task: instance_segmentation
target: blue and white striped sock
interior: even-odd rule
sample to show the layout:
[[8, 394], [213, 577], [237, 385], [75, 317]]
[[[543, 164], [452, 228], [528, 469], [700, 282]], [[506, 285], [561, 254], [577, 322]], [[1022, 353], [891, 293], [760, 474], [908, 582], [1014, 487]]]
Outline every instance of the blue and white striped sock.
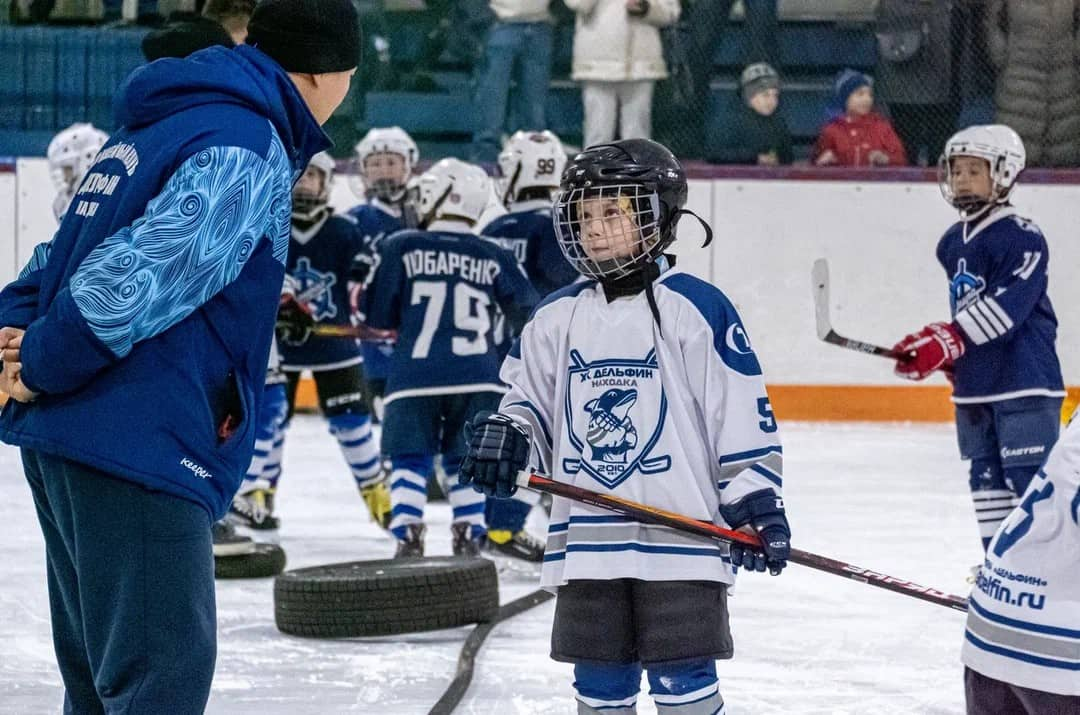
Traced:
[[346, 413], [329, 418], [330, 431], [338, 441], [343, 455], [359, 488], [363, 488], [379, 481], [382, 477], [378, 445], [372, 430], [370, 415]]
[[427, 483], [433, 472], [433, 455], [408, 455], [391, 458], [390, 492], [392, 507], [390, 530], [397, 540], [405, 540], [408, 525], [422, 523], [424, 510], [427, 500]]
[[470, 538], [479, 539], [486, 535], [486, 531], [484, 515], [485, 507], [485, 496], [473, 489], [471, 485], [462, 485], [459, 481], [461, 459], [448, 458], [444, 454], [443, 461], [443, 468], [446, 475], [446, 482], [449, 488], [448, 499], [452, 508], [452, 524], [466, 523], [470, 525]]
[[276, 490], [277, 486], [282, 474], [283, 451], [284, 447], [285, 435], [288, 426], [287, 422], [278, 426], [274, 436], [271, 448], [263, 466], [262, 477], [270, 486], [271, 491]]

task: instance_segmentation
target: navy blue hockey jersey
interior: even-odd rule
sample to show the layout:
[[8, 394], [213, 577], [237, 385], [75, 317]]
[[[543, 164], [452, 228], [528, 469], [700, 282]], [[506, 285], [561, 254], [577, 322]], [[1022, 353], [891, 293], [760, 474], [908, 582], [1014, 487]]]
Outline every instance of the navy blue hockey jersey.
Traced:
[[538, 293], [542, 297], [575, 281], [580, 275], [566, 260], [559, 246], [552, 219], [551, 203], [541, 201], [522, 204], [513, 211], [495, 219], [481, 232], [484, 237], [492, 239], [514, 254]]
[[[359, 205], [349, 210], [348, 214], [356, 220], [358, 229], [363, 236], [365, 251], [373, 255], [377, 253], [379, 246], [383, 239], [405, 227], [403, 219], [393, 213], [376, 198], [369, 203]], [[394, 344], [388, 341], [362, 340], [361, 347], [364, 363], [364, 373], [368, 380], [384, 380], [388, 377]]]
[[[317, 324], [350, 325], [349, 281], [354, 259], [364, 248], [364, 239], [352, 217], [331, 214], [326, 220], [305, 230], [294, 221], [290, 243], [286, 281], [290, 281], [298, 302], [308, 307]], [[311, 369], [328, 370], [359, 364], [362, 360], [359, 344], [352, 338], [312, 336], [301, 345], [280, 344], [282, 367], [289, 370]]]
[[393, 233], [405, 227], [403, 220], [378, 201], [374, 199], [372, 202], [358, 205], [347, 212], [348, 216], [355, 220], [358, 229], [364, 238], [365, 245], [374, 251], [381, 241]]
[[937, 245], [937, 257], [950, 281], [950, 299], [953, 317], [964, 336], [967, 352], [955, 365], [954, 402], [959, 404], [989, 402], [1028, 396], [1064, 396], [1063, 378], [1055, 349], [1057, 320], [1047, 293], [1049, 255], [1046, 240], [1037, 225], [1017, 215], [1013, 207], [1005, 207], [997, 210], [965, 232], [963, 223], [957, 223], [948, 230]]
[[408, 230], [397, 233], [381, 244], [379, 265], [364, 297], [368, 324], [374, 328], [398, 330], [398, 339], [386, 388], [387, 402], [397, 397], [471, 392], [481, 390], [506, 391], [498, 378], [499, 360], [492, 337], [495, 309], [499, 307], [518, 331], [539, 298], [510, 253], [471, 234]]

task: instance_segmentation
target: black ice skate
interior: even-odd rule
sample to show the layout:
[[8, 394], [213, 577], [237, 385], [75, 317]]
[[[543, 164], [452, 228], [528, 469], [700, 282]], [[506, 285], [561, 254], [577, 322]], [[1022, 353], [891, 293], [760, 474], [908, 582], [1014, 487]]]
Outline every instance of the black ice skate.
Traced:
[[424, 557], [424, 537], [426, 530], [426, 526], [422, 524], [413, 524], [406, 527], [406, 538], [398, 541], [397, 549], [394, 557], [395, 559], [420, 558]]
[[543, 563], [545, 548], [545, 543], [523, 529], [511, 534], [508, 530], [496, 531], [489, 531], [484, 543], [484, 550], [489, 553], [506, 556], [532, 563]]
[[214, 558], [253, 554], [256, 550], [256, 543], [250, 538], [236, 534], [235, 527], [226, 520], [219, 520], [212, 525], [213, 549]]
[[470, 558], [475, 558], [480, 556], [480, 550], [481, 540], [485, 537], [475, 538], [471, 537], [472, 525], [467, 523], [451, 524], [452, 540], [452, 551], [454, 556]]

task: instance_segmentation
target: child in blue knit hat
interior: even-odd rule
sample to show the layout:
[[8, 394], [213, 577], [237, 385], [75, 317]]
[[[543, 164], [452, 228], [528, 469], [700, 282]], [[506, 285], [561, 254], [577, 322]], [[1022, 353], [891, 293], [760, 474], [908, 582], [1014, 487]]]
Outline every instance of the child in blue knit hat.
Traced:
[[814, 149], [813, 160], [816, 165], [863, 166], [902, 166], [908, 163], [903, 145], [888, 119], [874, 111], [873, 79], [869, 76], [853, 69], [844, 69], [834, 81], [834, 96], [830, 106], [830, 113], [835, 116], [822, 130]]

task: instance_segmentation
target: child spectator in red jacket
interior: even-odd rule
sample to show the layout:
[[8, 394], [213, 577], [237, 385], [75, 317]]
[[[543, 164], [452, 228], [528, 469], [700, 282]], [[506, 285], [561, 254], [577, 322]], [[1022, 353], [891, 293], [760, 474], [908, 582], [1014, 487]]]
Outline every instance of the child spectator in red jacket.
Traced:
[[908, 163], [903, 145], [888, 119], [874, 111], [873, 79], [857, 70], [847, 69], [839, 74], [834, 84], [834, 111], [836, 115], [822, 130], [813, 151], [813, 162], [818, 165], [861, 166], [902, 166]]

